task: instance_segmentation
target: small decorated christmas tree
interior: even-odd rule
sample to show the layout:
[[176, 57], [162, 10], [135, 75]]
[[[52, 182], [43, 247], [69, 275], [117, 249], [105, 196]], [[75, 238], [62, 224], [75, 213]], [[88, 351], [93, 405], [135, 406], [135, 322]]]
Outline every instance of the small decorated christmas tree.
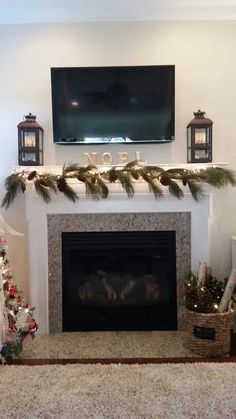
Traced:
[[33, 316], [34, 308], [30, 306], [24, 299], [21, 292], [19, 291], [17, 286], [12, 281], [13, 277], [8, 259], [7, 258], [7, 243], [5, 237], [0, 235], [0, 353], [2, 360], [6, 360], [10, 358], [13, 358], [21, 352], [22, 348], [22, 342], [29, 333], [33, 338], [38, 326]]

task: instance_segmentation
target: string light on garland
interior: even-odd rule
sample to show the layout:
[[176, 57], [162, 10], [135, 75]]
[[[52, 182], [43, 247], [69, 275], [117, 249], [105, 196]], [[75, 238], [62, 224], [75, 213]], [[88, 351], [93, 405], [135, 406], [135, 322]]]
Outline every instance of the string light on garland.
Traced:
[[138, 181], [146, 183], [156, 199], [164, 197], [163, 191], [167, 191], [172, 195], [178, 199], [183, 198], [184, 194], [182, 187], [188, 188], [194, 200], [199, 202], [204, 196], [204, 183], [217, 188], [222, 188], [229, 185], [236, 186], [236, 180], [234, 172], [231, 170], [219, 167], [211, 167], [191, 170], [184, 168], [174, 168], [166, 170], [158, 166], [141, 164], [139, 161], [128, 162], [125, 166], [115, 166], [108, 169], [101, 169], [93, 165], [81, 166], [76, 163], [64, 164], [61, 175], [53, 173], [40, 173], [35, 170], [31, 171], [23, 170], [8, 176], [5, 180], [5, 186], [6, 192], [1, 205], [3, 207], [8, 208], [19, 193], [24, 193], [28, 183], [33, 184], [36, 191], [46, 203], [50, 202], [53, 194], [59, 193], [63, 193], [65, 197], [74, 202], [79, 199], [78, 193], [72, 188], [77, 182], [85, 184], [86, 197], [94, 199], [106, 199], [109, 195], [109, 184], [120, 183], [129, 198], [132, 198], [135, 194], [135, 186]]

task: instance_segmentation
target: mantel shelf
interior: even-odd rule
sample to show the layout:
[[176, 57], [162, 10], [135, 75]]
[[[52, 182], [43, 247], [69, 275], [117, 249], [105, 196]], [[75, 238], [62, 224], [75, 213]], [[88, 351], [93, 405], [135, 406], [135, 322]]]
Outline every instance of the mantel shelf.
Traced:
[[[191, 170], [197, 170], [212, 167], [226, 167], [230, 164], [226, 162], [199, 163], [173, 163], [169, 164], [155, 163], [139, 162], [146, 165], [150, 165], [157, 166], [161, 167], [165, 169], [174, 168], [181, 168]], [[26, 172], [35, 170], [41, 173], [53, 172], [56, 174], [60, 174], [64, 165], [45, 165], [43, 166], [13, 166], [11, 170], [15, 173], [25, 170]], [[124, 167], [124, 165], [97, 165], [96, 167], [100, 170], [108, 170], [112, 167]], [[86, 166], [85, 164], [81, 164], [82, 168]]]

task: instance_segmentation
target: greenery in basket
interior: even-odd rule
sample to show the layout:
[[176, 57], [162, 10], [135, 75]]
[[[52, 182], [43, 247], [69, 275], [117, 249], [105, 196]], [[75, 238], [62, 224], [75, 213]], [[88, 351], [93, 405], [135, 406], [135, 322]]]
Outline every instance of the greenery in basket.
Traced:
[[204, 284], [199, 283], [197, 277], [191, 272], [187, 277], [185, 281], [184, 288], [184, 306], [189, 310], [200, 313], [217, 313], [219, 310], [219, 305], [225, 290], [226, 285], [226, 281], [220, 281], [211, 275], [205, 278]]

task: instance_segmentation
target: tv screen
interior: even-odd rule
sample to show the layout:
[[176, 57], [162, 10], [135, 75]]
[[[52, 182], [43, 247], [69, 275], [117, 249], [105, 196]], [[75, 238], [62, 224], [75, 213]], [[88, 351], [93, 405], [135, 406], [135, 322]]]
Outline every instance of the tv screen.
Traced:
[[80, 144], [125, 143], [156, 143], [171, 142], [174, 138], [174, 124], [175, 72], [174, 65], [164, 65], [162, 66], [139, 66], [105, 67], [51, 68], [53, 130], [54, 142], [60, 144]]

